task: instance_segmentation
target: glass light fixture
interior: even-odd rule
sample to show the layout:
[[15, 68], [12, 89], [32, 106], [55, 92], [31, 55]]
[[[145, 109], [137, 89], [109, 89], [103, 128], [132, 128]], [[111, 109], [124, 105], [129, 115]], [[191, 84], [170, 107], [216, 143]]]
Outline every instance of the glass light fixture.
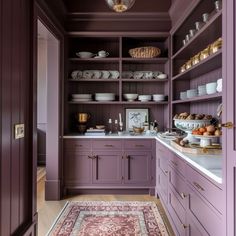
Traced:
[[106, 0], [107, 3], [110, 8], [116, 12], [120, 12], [119, 13], [126, 11], [132, 7], [135, 1], [136, 0]]

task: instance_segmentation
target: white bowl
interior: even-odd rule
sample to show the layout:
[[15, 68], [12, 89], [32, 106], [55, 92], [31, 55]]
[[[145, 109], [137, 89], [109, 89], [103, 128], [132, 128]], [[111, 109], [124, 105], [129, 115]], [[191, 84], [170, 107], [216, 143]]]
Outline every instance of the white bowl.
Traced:
[[95, 93], [95, 100], [100, 101], [111, 101], [115, 100], [115, 94], [113, 93]]
[[206, 90], [207, 94], [213, 94], [217, 92], [216, 87], [217, 89], [217, 83], [215, 82], [211, 82], [213, 83], [207, 83], [206, 86]]
[[129, 101], [133, 101], [137, 99], [138, 98], [138, 94], [123, 94], [124, 98]]
[[81, 58], [91, 58], [95, 55], [93, 53], [84, 51], [85, 52], [80, 52], [76, 53], [77, 56]]
[[197, 90], [195, 89], [190, 89], [192, 90], [187, 90], [187, 98], [192, 98], [197, 96], [198, 94]]
[[164, 74], [160, 74], [156, 77], [159, 79], [167, 79], [167, 74], [162, 73]]

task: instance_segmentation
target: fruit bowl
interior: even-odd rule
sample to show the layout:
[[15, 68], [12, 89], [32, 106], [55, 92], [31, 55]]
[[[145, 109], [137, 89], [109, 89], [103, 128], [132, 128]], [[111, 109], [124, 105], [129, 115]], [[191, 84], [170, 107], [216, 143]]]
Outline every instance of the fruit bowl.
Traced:
[[134, 133], [138, 134], [142, 134], [144, 130], [144, 127], [137, 127], [133, 126], [133, 129]]
[[210, 120], [194, 120], [178, 119], [174, 119], [174, 123], [175, 127], [187, 133], [187, 135], [184, 139], [184, 140], [188, 140], [190, 142], [195, 142], [197, 141], [192, 134], [192, 131], [198, 128], [203, 127], [204, 127], [210, 124]]
[[204, 147], [211, 146], [213, 141], [215, 141], [218, 137], [219, 139], [219, 136], [211, 135], [208, 136], [204, 135], [191, 135], [195, 138], [200, 139], [200, 147]]

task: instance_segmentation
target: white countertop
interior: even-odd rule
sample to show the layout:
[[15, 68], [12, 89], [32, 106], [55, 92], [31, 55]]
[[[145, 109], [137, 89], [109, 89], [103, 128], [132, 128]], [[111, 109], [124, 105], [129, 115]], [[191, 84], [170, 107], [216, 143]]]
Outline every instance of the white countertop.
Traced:
[[170, 141], [161, 138], [156, 135], [132, 135], [128, 133], [125, 133], [121, 135], [114, 134], [102, 136], [89, 136], [74, 134], [76, 135], [67, 135], [63, 136], [63, 138], [68, 139], [95, 139], [93, 138], [100, 139], [108, 139], [106, 138], [113, 139], [155, 139], [161, 143], [180, 157], [193, 166], [212, 179], [218, 183], [222, 184], [222, 156], [220, 155], [212, 155], [206, 154], [202, 155], [197, 155], [185, 153], [179, 151], [172, 146], [170, 145]]

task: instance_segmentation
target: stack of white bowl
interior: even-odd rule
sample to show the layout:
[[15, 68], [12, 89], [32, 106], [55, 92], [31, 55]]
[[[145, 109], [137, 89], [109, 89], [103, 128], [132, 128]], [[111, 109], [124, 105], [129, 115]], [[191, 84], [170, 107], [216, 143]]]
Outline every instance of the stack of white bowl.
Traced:
[[92, 94], [72, 94], [72, 101], [75, 102], [83, 102], [92, 101]]
[[133, 101], [137, 99], [138, 98], [138, 94], [133, 94], [129, 93], [131, 94], [123, 94], [124, 98], [129, 101]]
[[150, 101], [152, 98], [152, 96], [150, 95], [139, 95], [138, 98], [139, 101], [144, 102]]
[[115, 93], [95, 93], [95, 100], [98, 101], [114, 101], [115, 99]]
[[165, 99], [165, 95], [163, 94], [153, 94], [153, 101], [160, 102], [160, 101], [164, 101]]
[[199, 85], [198, 88], [198, 96], [203, 96], [207, 94], [206, 87], [206, 85]]
[[180, 99], [183, 100], [187, 99], [187, 91], [182, 91], [184, 92], [180, 92]]
[[198, 96], [198, 92], [197, 89], [189, 89], [191, 90], [187, 90], [187, 98], [192, 98]]
[[207, 83], [206, 86], [206, 92], [208, 95], [213, 94], [217, 92], [217, 88], [216, 90], [217, 86], [217, 83], [215, 82], [210, 82], [212, 83]]

